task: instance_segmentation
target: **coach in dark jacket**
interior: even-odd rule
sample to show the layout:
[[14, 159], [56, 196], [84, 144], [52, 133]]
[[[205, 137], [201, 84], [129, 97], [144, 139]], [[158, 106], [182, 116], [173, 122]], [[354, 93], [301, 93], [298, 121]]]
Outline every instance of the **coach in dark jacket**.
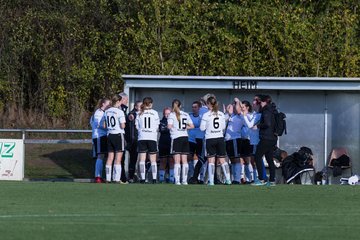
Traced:
[[[259, 135], [260, 141], [257, 147], [255, 154], [255, 160], [257, 166], [262, 166], [262, 158], [264, 154], [266, 159], [269, 166], [270, 175], [269, 180], [269, 184], [275, 184], [275, 166], [273, 160], [273, 152], [275, 147], [277, 143], [277, 137], [275, 134], [275, 113], [276, 109], [275, 105], [271, 102], [271, 97], [267, 95], [260, 95], [261, 104], [261, 110], [260, 108], [261, 118], [259, 123], [257, 126], [259, 129]], [[263, 179], [264, 174], [263, 173], [263, 168], [259, 167], [257, 168], [260, 181], [255, 185], [261, 185], [265, 184], [265, 179]]]
[[126, 143], [126, 148], [129, 152], [129, 157], [128, 174], [129, 182], [132, 183], [134, 182], [134, 179], [137, 161], [138, 155], [137, 148], [138, 132], [135, 126], [135, 120], [140, 109], [140, 107], [142, 103], [142, 101], [136, 101], [134, 107], [127, 116], [126, 120], [125, 133], [125, 137], [127, 144]]

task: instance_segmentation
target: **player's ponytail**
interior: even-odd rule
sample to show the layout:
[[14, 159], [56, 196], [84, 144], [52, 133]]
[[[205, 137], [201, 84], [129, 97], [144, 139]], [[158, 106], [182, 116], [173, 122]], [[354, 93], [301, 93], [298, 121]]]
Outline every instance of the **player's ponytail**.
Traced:
[[114, 94], [112, 98], [111, 99], [111, 105], [114, 107], [115, 106], [117, 102], [122, 100], [122, 97], [117, 94]]
[[177, 120], [180, 121], [180, 110], [181, 104], [180, 100], [176, 99], [174, 99], [172, 103], [172, 108], [173, 112], [175, 112]]
[[140, 115], [142, 115], [146, 109], [151, 109], [153, 101], [154, 100], [150, 97], [145, 97], [143, 100], [143, 101], [140, 108]]
[[95, 111], [98, 109], [101, 109], [104, 103], [107, 103], [105, 102], [110, 101], [110, 99], [105, 97], [100, 99], [99, 99], [96, 106]]
[[211, 106], [212, 110], [212, 112], [216, 113], [217, 114], [219, 110], [218, 102], [217, 101], [215, 97], [209, 97], [207, 100], [207, 104]]

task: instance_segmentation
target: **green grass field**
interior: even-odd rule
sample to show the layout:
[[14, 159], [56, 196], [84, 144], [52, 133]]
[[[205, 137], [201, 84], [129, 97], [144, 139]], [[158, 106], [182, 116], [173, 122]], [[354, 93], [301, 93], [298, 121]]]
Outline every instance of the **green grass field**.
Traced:
[[129, 185], [45, 182], [0, 182], [0, 239], [113, 239], [276, 239], [360, 239], [360, 187], [352, 186], [311, 186], [279, 185], [275, 187], [235, 186], [203, 186], [145, 185], [135, 184]]

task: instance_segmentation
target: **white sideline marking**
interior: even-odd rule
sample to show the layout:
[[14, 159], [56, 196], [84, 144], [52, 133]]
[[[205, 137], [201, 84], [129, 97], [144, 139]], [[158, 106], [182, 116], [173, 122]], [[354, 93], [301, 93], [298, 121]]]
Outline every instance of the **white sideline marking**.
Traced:
[[[36, 214], [4, 215], [0, 215], [0, 219], [19, 218], [65, 218], [69, 217], [73, 218], [94, 217], [174, 217], [179, 216], [177, 217], [196, 216], [239, 216], [239, 217], [243, 216], [247, 217], [256, 216], [313, 216], [344, 216], [344, 213], [333, 213], [335, 214], [329, 213], [243, 213], [238, 213], [165, 213], [155, 214], [157, 213], [151, 214], [139, 214], [130, 216], [126, 215], [116, 214]], [[356, 213], [346, 213], [346, 216], [360, 216], [360, 213]]]
[[66, 217], [114, 217], [119, 215], [109, 214], [29, 214], [27, 215], [23, 214], [21, 215], [0, 215], [0, 218], [42, 218], [51, 217], [55, 218], [57, 217], [61, 218]]

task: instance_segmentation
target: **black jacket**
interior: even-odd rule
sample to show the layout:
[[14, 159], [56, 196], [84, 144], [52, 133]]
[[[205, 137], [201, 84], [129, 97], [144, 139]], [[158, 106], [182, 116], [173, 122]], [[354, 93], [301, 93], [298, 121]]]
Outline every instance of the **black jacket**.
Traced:
[[132, 144], [136, 142], [138, 137], [138, 132], [135, 125], [135, 120], [137, 115], [136, 110], [137, 109], [133, 109], [128, 115], [126, 115], [125, 134], [125, 139], [127, 143], [128, 144]]
[[274, 114], [276, 110], [275, 106], [272, 104], [267, 104], [267, 105], [263, 107], [260, 111], [261, 115], [260, 122], [258, 125], [259, 131], [259, 138], [265, 140], [277, 141], [277, 136], [273, 133], [275, 133], [275, 116]]
[[170, 146], [171, 142], [170, 130], [167, 128], [168, 122], [167, 123], [167, 118], [163, 117], [160, 121], [159, 129], [160, 135], [159, 142], [159, 146]]

